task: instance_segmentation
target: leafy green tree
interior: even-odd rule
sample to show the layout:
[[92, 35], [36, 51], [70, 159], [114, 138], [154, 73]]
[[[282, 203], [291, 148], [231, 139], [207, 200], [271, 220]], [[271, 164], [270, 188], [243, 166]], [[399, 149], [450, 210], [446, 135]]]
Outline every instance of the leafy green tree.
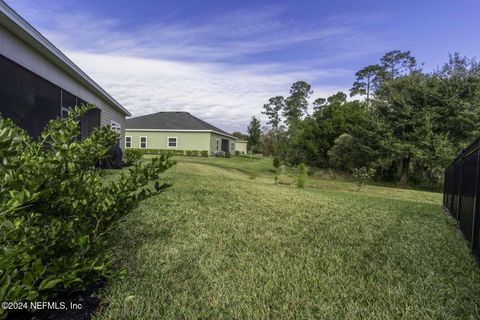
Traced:
[[400, 162], [400, 184], [407, 185], [409, 178], [410, 166], [413, 159], [422, 156], [422, 143], [425, 133], [425, 119], [427, 116], [425, 105], [426, 89], [425, 83], [426, 79], [424, 75], [420, 73], [415, 73], [407, 76], [388, 81], [383, 84], [381, 100], [376, 105], [379, 117], [387, 124], [391, 131], [391, 140], [389, 144], [390, 153]]
[[[279, 144], [278, 153], [286, 163], [295, 165], [301, 163], [319, 167], [335, 167], [344, 170], [355, 168], [374, 168], [378, 178], [391, 181], [395, 180], [403, 184], [429, 182], [432, 186], [441, 184], [443, 170], [458, 152], [480, 135], [480, 65], [476, 60], [453, 54], [445, 65], [431, 73], [426, 73], [417, 66], [416, 59], [407, 51], [394, 50], [385, 54], [378, 65], [370, 65], [357, 72], [357, 78], [351, 90], [351, 95], [366, 95], [367, 103], [346, 100], [346, 95], [341, 92], [327, 98], [318, 98], [313, 102], [314, 112], [308, 116], [308, 100], [312, 92], [310, 85], [302, 80], [293, 84], [288, 97], [284, 100], [283, 115], [288, 128]], [[267, 150], [273, 144], [272, 133], [267, 132], [261, 137]], [[275, 102], [270, 99], [273, 115]]]
[[315, 99], [313, 103], [313, 106], [314, 112], [320, 111], [319, 110], [326, 105], [327, 99], [320, 97], [316, 99]]
[[288, 124], [289, 128], [299, 123], [302, 117], [307, 113], [308, 105], [308, 100], [310, 96], [313, 92], [311, 89], [311, 85], [304, 81], [299, 81], [292, 84], [290, 91], [290, 96], [286, 98], [283, 113], [286, 119], [286, 123]]
[[433, 73], [431, 78], [432, 82], [431, 86], [433, 93], [437, 98], [432, 103], [433, 112], [438, 115], [438, 120], [439, 124], [436, 129], [443, 133], [448, 135], [451, 140], [456, 142], [458, 152], [480, 135], [480, 64], [476, 60], [461, 56], [457, 52], [449, 57], [448, 62], [443, 65], [440, 69]]
[[247, 141], [246, 140], [248, 139], [248, 135], [240, 132], [238, 131], [233, 131], [231, 135], [239, 139]]
[[286, 161], [294, 165], [304, 162], [313, 165], [320, 166], [322, 157], [321, 154], [322, 150], [318, 144], [324, 142], [318, 140], [319, 133], [321, 129], [316, 121], [314, 117], [308, 116], [296, 125], [296, 130], [290, 130], [286, 140], [284, 156]]
[[266, 142], [271, 149], [267, 154], [273, 154], [278, 155], [280, 147], [281, 137], [283, 129], [281, 117], [281, 113], [285, 108], [285, 100], [283, 96], [277, 96], [270, 98], [268, 103], [264, 104], [262, 113], [266, 115], [269, 119], [267, 123], [271, 125], [272, 129], [267, 132], [268, 137], [265, 137]]
[[344, 99], [338, 99], [338, 94], [328, 98], [329, 102], [320, 110], [315, 112], [312, 117], [313, 123], [306, 122], [302, 123], [302, 127], [307, 134], [310, 131], [309, 135], [305, 135], [299, 138], [300, 142], [308, 138], [310, 142], [304, 142], [307, 155], [305, 162], [309, 164], [324, 167], [328, 166], [332, 163], [329, 160], [328, 151], [333, 147], [335, 139], [344, 133], [350, 133], [360, 123], [365, 123], [366, 111], [362, 103], [358, 101], [342, 102]]
[[278, 129], [279, 130], [270, 129], [263, 132], [260, 141], [262, 147], [262, 151], [263, 155], [269, 156], [273, 155], [281, 157], [280, 156], [284, 155], [286, 147], [286, 142], [287, 138], [286, 133], [282, 128]]
[[346, 102], [347, 100], [347, 95], [343, 92], [337, 92], [337, 93], [327, 98], [327, 102], [331, 105], [332, 104], [338, 104], [340, 105]]
[[281, 111], [285, 109], [285, 100], [283, 96], [277, 96], [270, 98], [268, 103], [263, 106], [264, 111], [262, 111], [262, 114], [265, 114], [268, 118], [269, 119], [267, 123], [268, 124], [270, 124], [275, 131], [278, 130], [281, 123]]
[[332, 148], [328, 151], [329, 161], [334, 167], [344, 171], [347, 171], [352, 169], [354, 165], [354, 138], [349, 134], [345, 133], [336, 138]]
[[387, 53], [380, 59], [382, 66], [385, 71], [385, 77], [388, 79], [394, 79], [402, 75], [408, 74], [414, 70], [417, 64], [415, 58], [411, 55], [410, 51], [405, 51], [395, 50]]
[[258, 152], [259, 150], [261, 139], [262, 132], [261, 129], [261, 124], [259, 120], [254, 116], [251, 119], [250, 123], [248, 126], [248, 138], [247, 140], [252, 152]]
[[370, 104], [371, 96], [373, 92], [377, 89], [380, 84], [382, 78], [384, 78], [385, 68], [379, 65], [370, 65], [360, 70], [355, 74], [356, 80], [350, 90], [350, 96], [361, 95], [366, 95], [366, 101], [368, 107]]

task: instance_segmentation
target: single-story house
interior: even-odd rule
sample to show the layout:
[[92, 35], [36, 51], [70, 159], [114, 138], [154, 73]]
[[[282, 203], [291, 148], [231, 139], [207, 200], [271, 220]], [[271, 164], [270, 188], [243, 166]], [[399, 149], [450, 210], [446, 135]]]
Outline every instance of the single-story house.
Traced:
[[221, 152], [230, 153], [235, 153], [235, 142], [237, 138], [222, 130], [194, 116], [187, 112], [159, 112], [153, 114], [127, 119], [126, 125], [125, 148], [177, 150], [188, 151], [188, 150], [207, 151], [211, 156]]
[[86, 103], [92, 103], [97, 107], [84, 115], [80, 122], [82, 138], [86, 136], [96, 127], [103, 125], [110, 125], [121, 134], [120, 145], [123, 146], [126, 116], [131, 116], [129, 112], [33, 27], [4, 2], [0, 0], [0, 113], [3, 117], [10, 118], [19, 126], [24, 129], [33, 137], [38, 137], [48, 121], [53, 118], [65, 116], [74, 106]]
[[235, 150], [241, 153], [242, 154], [247, 154], [247, 141], [243, 140], [236, 140], [235, 143]]

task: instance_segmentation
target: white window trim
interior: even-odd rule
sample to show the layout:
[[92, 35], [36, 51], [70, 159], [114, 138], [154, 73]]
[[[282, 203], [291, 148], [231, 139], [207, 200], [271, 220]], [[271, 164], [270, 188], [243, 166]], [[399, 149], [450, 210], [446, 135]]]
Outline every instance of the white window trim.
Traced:
[[[178, 148], [178, 137], [167, 137], [167, 148]], [[169, 146], [169, 140], [171, 139], [175, 139], [175, 146], [173, 147]]]
[[111, 120], [111, 129], [115, 131], [121, 132], [121, 127], [120, 123], [119, 123], [115, 121]]
[[[148, 147], [148, 137], [146, 136], [140, 136], [139, 139], [139, 147], [140, 149], [147, 149]], [[143, 148], [142, 147], [142, 138], [145, 138], [145, 147]]]
[[61, 107], [61, 118], [65, 118], [63, 116], [63, 112], [67, 112], [68, 116], [72, 110], [69, 108], [65, 107]]
[[[132, 143], [133, 141], [132, 136], [125, 136], [125, 148], [132, 148]], [[127, 147], [127, 138], [130, 138], [130, 147]]]

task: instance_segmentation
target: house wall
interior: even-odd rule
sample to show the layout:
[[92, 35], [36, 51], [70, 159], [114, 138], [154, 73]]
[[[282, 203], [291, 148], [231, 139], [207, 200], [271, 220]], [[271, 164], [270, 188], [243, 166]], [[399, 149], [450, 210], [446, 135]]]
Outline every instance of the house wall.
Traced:
[[[183, 150], [210, 150], [210, 132], [186, 132], [164, 131], [143, 131], [137, 130], [133, 131], [128, 129], [125, 135], [132, 137], [132, 148], [140, 148], [140, 136], [147, 136], [147, 149], [160, 149]], [[169, 148], [167, 145], [167, 137], [177, 137], [177, 148]]]
[[81, 84], [64, 71], [22, 40], [18, 39], [15, 35], [0, 25], [0, 54], [65, 90], [82, 99], [97, 106], [101, 111], [101, 125], [110, 125], [112, 120], [121, 125], [121, 147], [124, 143], [125, 121], [125, 115], [100, 97]]
[[219, 142], [219, 147], [218, 151], [221, 151], [221, 141], [222, 139], [226, 139], [229, 140], [229, 147], [230, 153], [234, 153], [235, 151], [235, 143], [234, 145], [235, 140], [231, 138], [221, 135], [211, 132], [210, 143], [210, 153], [213, 154], [217, 151], [216, 146], [216, 141], [218, 138]]
[[240, 141], [236, 141], [235, 144], [235, 150], [245, 154], [247, 153], [247, 142], [243, 141], [239, 142]]
[[[125, 136], [132, 136], [132, 148], [140, 148], [140, 136], [147, 136], [147, 149], [160, 149], [183, 150], [208, 150], [210, 155], [213, 155], [216, 150], [216, 140], [219, 139], [219, 150], [221, 150], [221, 139], [225, 139], [229, 140], [230, 152], [235, 153], [234, 139], [210, 132], [192, 132], [170, 131], [147, 131], [127, 129]], [[167, 137], [177, 137], [177, 148], [169, 148], [167, 145]]]

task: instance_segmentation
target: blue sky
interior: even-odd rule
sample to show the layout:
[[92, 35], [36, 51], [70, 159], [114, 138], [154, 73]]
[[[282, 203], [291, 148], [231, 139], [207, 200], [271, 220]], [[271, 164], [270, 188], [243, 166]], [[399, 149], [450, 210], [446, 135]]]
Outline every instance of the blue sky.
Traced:
[[427, 0], [381, 1], [377, 0], [295, 1], [219, 1], [178, 0], [174, 1], [61, 1], [7, 0], [6, 2], [65, 53], [136, 116], [164, 110], [186, 110], [228, 131], [236, 130], [245, 131], [250, 117], [260, 115], [262, 104], [275, 94], [287, 95], [291, 82], [304, 79], [313, 85], [314, 97], [325, 97], [340, 90], [347, 91], [354, 80], [354, 73], [366, 65], [376, 63], [385, 52], [396, 49], [410, 50], [426, 70], [432, 70], [447, 60], [449, 54], [457, 51], [464, 55], [475, 56], [480, 52], [479, 29], [480, 0]]

